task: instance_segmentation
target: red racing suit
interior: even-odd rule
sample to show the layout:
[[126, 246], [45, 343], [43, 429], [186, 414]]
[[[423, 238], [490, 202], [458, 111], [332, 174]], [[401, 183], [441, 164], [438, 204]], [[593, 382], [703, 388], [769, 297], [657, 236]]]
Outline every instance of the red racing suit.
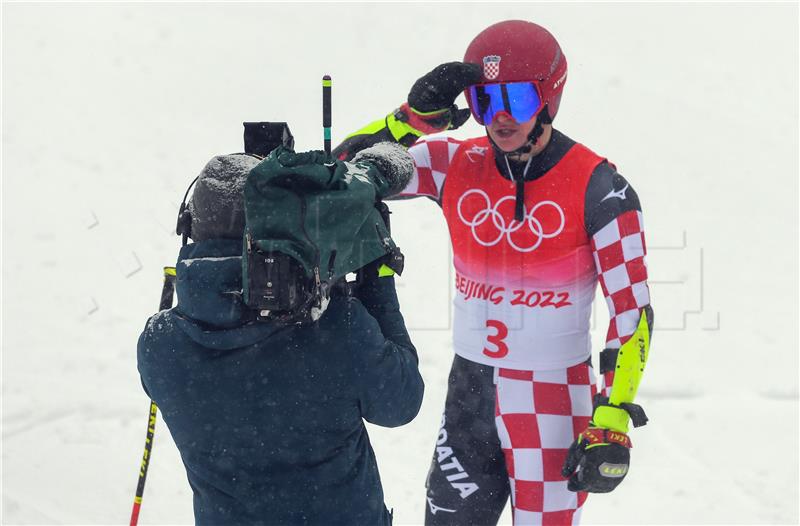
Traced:
[[401, 196], [427, 196], [440, 202], [450, 232], [456, 273], [456, 290], [453, 339], [456, 353], [469, 360], [487, 365], [524, 370], [548, 370], [568, 367], [589, 359], [591, 349], [589, 335], [591, 308], [598, 280], [611, 312], [605, 347], [618, 348], [635, 331], [642, 309], [649, 305], [643, 223], [638, 198], [631, 187], [606, 161], [587, 148], [554, 131], [553, 142], [571, 144], [554, 165], [533, 180], [525, 181], [523, 221], [515, 220], [515, 182], [502, 176], [497, 167], [494, 150], [486, 137], [462, 141], [444, 137], [421, 139], [408, 149], [417, 165], [414, 177]]

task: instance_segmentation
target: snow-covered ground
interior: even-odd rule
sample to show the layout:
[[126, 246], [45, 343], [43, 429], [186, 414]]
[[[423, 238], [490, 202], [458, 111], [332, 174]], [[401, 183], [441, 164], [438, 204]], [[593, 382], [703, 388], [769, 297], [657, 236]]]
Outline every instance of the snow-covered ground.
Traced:
[[[287, 120], [301, 149], [321, 148], [320, 76], [328, 72], [334, 79], [334, 140], [400, 105], [413, 81], [440, 62], [460, 59], [470, 39], [488, 24], [507, 18], [525, 18], [544, 24], [560, 39], [571, 69], [556, 127], [612, 160], [637, 189], [645, 210], [656, 332], [640, 399], [652, 423], [633, 432], [632, 473], [615, 493], [591, 497], [583, 513], [586, 524], [797, 524], [798, 518], [798, 4], [397, 4], [5, 4], [2, 9], [2, 522], [9, 524], [110, 524], [128, 521], [144, 437], [148, 402], [139, 384], [135, 360], [136, 337], [159, 300], [161, 266], [174, 262], [179, 240], [172, 233], [177, 208], [187, 184], [213, 155], [241, 150], [242, 120]], [[446, 229], [435, 205], [419, 201], [394, 204], [393, 230], [409, 266], [401, 281], [401, 302], [420, 354], [427, 390], [422, 412], [414, 422], [398, 430], [369, 429], [396, 524], [420, 524], [423, 516], [423, 486], [437, 430], [450, 360], [449, 310], [452, 278]], [[191, 523], [191, 491], [166, 428], [160, 420], [141, 518], [142, 524]], [[607, 314], [599, 302], [593, 342], [602, 345]], [[473, 122], [455, 135], [466, 138], [483, 132]]]

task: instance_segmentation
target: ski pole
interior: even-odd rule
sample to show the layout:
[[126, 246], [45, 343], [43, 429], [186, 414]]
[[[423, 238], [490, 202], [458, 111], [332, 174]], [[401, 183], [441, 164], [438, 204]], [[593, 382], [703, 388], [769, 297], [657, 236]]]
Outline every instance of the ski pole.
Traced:
[[[158, 408], [155, 402], [151, 399], [146, 438], [142, 462], [141, 462], [137, 487], [132, 511], [130, 521], [130, 526], [135, 526], [137, 525], [151, 454]], [[159, 306], [159, 310], [165, 310], [172, 307], [175, 285], [176, 271], [175, 267], [164, 267], [164, 279]]]
[[330, 75], [324, 75], [322, 79], [323, 99], [323, 120], [324, 142], [324, 150], [327, 156], [330, 156], [331, 152], [331, 97], [332, 81]]

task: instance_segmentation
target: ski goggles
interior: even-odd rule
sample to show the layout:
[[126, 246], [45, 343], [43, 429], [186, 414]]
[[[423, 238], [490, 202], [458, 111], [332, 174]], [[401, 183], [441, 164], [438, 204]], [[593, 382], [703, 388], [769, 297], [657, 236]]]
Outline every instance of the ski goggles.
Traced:
[[537, 84], [533, 82], [510, 82], [506, 83], [485, 84], [470, 86], [467, 90], [467, 98], [473, 116], [478, 123], [485, 126], [489, 126], [496, 115], [501, 112], [505, 112], [519, 123], [527, 122], [531, 119], [542, 109], [543, 105]]

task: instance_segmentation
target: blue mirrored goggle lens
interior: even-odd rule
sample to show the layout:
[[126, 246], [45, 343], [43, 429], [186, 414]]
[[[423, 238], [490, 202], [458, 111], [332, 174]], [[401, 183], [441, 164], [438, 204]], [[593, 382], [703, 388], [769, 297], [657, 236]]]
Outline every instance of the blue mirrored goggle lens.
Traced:
[[489, 125], [497, 113], [506, 112], [519, 123], [526, 122], [535, 116], [541, 108], [542, 104], [538, 93], [533, 83], [527, 82], [492, 84], [471, 86], [468, 91], [470, 99], [470, 105], [474, 118], [482, 125]]

